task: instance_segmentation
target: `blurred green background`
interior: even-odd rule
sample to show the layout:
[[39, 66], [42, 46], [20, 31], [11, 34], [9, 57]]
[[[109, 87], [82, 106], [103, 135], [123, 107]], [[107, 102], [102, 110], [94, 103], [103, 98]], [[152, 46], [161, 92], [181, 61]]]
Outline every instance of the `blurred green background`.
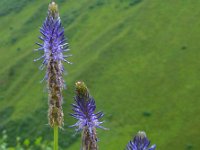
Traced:
[[[152, 143], [157, 143], [157, 150], [200, 150], [200, 144], [200, 50], [200, 0], [194, 0], [78, 0], [56, 0], [59, 6], [60, 14], [70, 46], [72, 56], [69, 60], [75, 64], [71, 65], [64, 64], [68, 74], [64, 77], [67, 84], [67, 90], [63, 90], [64, 100], [63, 108], [65, 113], [65, 127], [60, 133], [60, 146], [64, 149], [74, 150], [80, 148], [80, 134], [74, 135], [74, 129], [67, 127], [77, 122], [67, 114], [72, 113], [70, 104], [73, 103], [74, 89], [74, 83], [79, 80], [85, 81], [96, 101], [97, 110], [101, 110], [105, 113], [104, 126], [110, 129], [110, 131], [98, 130], [99, 144], [100, 150], [123, 150], [130, 139], [140, 130], [145, 130]], [[0, 127], [0, 131], [7, 130], [9, 146], [16, 145], [16, 137], [20, 136], [22, 140], [28, 138], [33, 142], [38, 136], [47, 141], [52, 141], [53, 131], [47, 124], [47, 91], [45, 87], [45, 82], [40, 83], [46, 73], [37, 69], [41, 63], [32, 61], [40, 55], [32, 50], [38, 47], [33, 43], [38, 42], [39, 30], [47, 14], [48, 0], [0, 0], [0, 7]]]

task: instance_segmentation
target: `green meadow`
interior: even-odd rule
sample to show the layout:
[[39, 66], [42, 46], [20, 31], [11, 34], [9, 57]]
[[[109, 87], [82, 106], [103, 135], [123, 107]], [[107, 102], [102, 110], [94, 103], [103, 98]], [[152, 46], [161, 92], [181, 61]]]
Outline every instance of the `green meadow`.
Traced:
[[[69, 58], [73, 65], [65, 64], [66, 75], [64, 76], [67, 88], [63, 91], [64, 99], [65, 127], [59, 132], [59, 140], [61, 148], [72, 150], [80, 149], [80, 134], [75, 134], [74, 128], [68, 128], [77, 121], [70, 117], [74, 93], [74, 83], [80, 80], [86, 83], [96, 101], [97, 110], [105, 113], [103, 126], [109, 128], [108, 132], [98, 128], [99, 148], [103, 150], [123, 150], [127, 144], [140, 129], [145, 131], [152, 144], [156, 144], [158, 150], [200, 150], [200, 144], [200, 20], [200, 1], [184, 0], [73, 0], [56, 0], [60, 11], [60, 15], [70, 47], [70, 53], [74, 56]], [[16, 137], [23, 139], [29, 138], [32, 143], [38, 136], [47, 141], [53, 141], [53, 131], [47, 124], [48, 95], [45, 82], [39, 83], [44, 78], [45, 72], [38, 69], [42, 62], [33, 62], [34, 59], [40, 57], [39, 53], [33, 51], [37, 46], [34, 42], [38, 42], [39, 30], [46, 16], [49, 0], [0, 0], [0, 7], [0, 128], [0, 132], [7, 130], [8, 140], [10, 146], [16, 145]]]

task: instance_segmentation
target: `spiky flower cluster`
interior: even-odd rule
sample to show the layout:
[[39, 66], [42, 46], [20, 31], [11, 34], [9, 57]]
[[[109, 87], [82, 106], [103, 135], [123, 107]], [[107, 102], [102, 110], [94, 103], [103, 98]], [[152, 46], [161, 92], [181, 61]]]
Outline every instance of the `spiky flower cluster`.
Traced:
[[64, 29], [61, 24], [61, 22], [58, 11], [58, 8], [55, 2], [53, 2], [49, 4], [48, 15], [46, 18], [40, 31], [42, 35], [43, 36], [39, 37], [43, 42], [42, 44], [38, 43], [37, 44], [41, 47], [36, 50], [44, 52], [43, 53], [43, 55], [39, 58], [34, 61], [36, 61], [42, 59], [43, 59], [43, 62], [41, 66], [42, 70], [46, 65], [46, 69], [47, 67], [45, 79], [47, 80], [47, 84], [49, 96], [49, 123], [52, 127], [57, 126], [61, 127], [63, 124], [63, 119], [62, 102], [63, 98], [62, 97], [62, 92], [64, 85], [64, 81], [62, 76], [64, 69], [62, 62], [63, 61], [70, 63], [70, 62], [65, 59], [66, 58], [70, 56], [71, 55], [64, 55], [63, 52], [68, 51], [68, 43], [66, 43], [66, 40], [64, 34]]
[[96, 150], [97, 148], [97, 143], [96, 145], [97, 139], [96, 132], [96, 128], [101, 128], [106, 129], [100, 125], [104, 122], [100, 122], [99, 119], [104, 116], [102, 112], [95, 113], [96, 105], [94, 100], [90, 95], [88, 90], [86, 86], [83, 82], [77, 82], [76, 85], [76, 95], [74, 98], [76, 103], [71, 105], [73, 106], [73, 108], [74, 114], [71, 114], [74, 118], [78, 120], [76, 124], [72, 126], [78, 127], [77, 128], [77, 131], [83, 131], [82, 136], [82, 150], [86, 150], [84, 149], [91, 150]]
[[156, 145], [155, 144], [153, 145], [149, 148], [148, 148], [150, 144], [150, 142], [147, 137], [145, 132], [142, 131], [142, 133], [140, 130], [134, 138], [132, 142], [131, 140], [127, 145], [126, 150], [154, 150], [156, 149]]
[[[56, 62], [59, 62], [64, 61], [70, 64], [71, 64], [66, 58], [72, 56], [70, 55], [64, 55], [63, 52], [65, 52], [69, 51], [67, 41], [64, 35], [64, 29], [62, 26], [60, 16], [59, 18], [58, 8], [55, 2], [52, 2], [49, 6], [48, 15], [45, 20], [42, 27], [40, 29], [40, 33], [43, 35], [39, 37], [43, 42], [43, 44], [39, 43], [35, 43], [39, 46], [41, 46], [35, 51], [43, 51], [44, 53], [40, 58], [36, 59], [35, 60], [35, 61], [43, 59], [43, 62], [41, 66], [41, 69], [48, 65], [49, 61], [52, 60]], [[62, 71], [64, 70], [62, 64], [59, 65], [61, 65], [60, 68]]]

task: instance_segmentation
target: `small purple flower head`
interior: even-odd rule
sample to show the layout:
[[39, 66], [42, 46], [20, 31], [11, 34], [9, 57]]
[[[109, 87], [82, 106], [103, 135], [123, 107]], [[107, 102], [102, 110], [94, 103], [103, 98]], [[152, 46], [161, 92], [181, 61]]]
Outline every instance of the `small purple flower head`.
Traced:
[[75, 131], [82, 131], [82, 150], [97, 150], [98, 148], [97, 143], [97, 139], [96, 128], [101, 128], [106, 129], [100, 125], [104, 122], [99, 121], [99, 119], [103, 117], [103, 113], [101, 112], [95, 113], [96, 106], [94, 98], [90, 96], [89, 91], [84, 82], [77, 82], [76, 85], [76, 96], [74, 97], [75, 101], [75, 104], [72, 104], [74, 113], [70, 115], [79, 121], [71, 127], [77, 127], [77, 130]]
[[70, 115], [74, 117], [74, 118], [78, 120], [78, 121], [74, 126], [78, 127], [77, 131], [83, 130], [86, 126], [88, 128], [90, 133], [92, 134], [93, 129], [97, 127], [98, 128], [105, 128], [100, 125], [104, 122], [99, 121], [99, 119], [103, 117], [104, 114], [101, 112], [95, 113], [96, 106], [95, 101], [89, 94], [89, 92], [87, 88], [84, 83], [85, 82], [77, 82], [76, 85], [76, 94], [78, 94], [74, 97], [75, 103], [76, 104], [72, 104], [74, 113]]
[[156, 149], [156, 145], [155, 144], [153, 145], [149, 148], [148, 148], [150, 144], [150, 142], [147, 137], [145, 132], [141, 131], [140, 130], [134, 138], [132, 142], [131, 140], [127, 145], [126, 150], [154, 150]]
[[[64, 29], [61, 24], [61, 22], [58, 11], [58, 8], [55, 2], [53, 2], [49, 4], [49, 6], [48, 15], [45, 20], [42, 27], [40, 28], [40, 32], [42, 35], [42, 36], [38, 38], [40, 39], [44, 42], [42, 44], [38, 43], [35, 43], [40, 46], [36, 51], [42, 51], [44, 52], [42, 56], [40, 58], [33, 60], [36, 61], [43, 59], [43, 62], [40, 68], [43, 69], [44, 67], [45, 65], [46, 67], [51, 59], [56, 62], [59, 62], [64, 61], [68, 63], [70, 63], [66, 58], [72, 55], [64, 55], [63, 52], [65, 52], [69, 51], [68, 46], [68, 44], [64, 35]], [[63, 66], [61, 66], [62, 72], [63, 70]]]

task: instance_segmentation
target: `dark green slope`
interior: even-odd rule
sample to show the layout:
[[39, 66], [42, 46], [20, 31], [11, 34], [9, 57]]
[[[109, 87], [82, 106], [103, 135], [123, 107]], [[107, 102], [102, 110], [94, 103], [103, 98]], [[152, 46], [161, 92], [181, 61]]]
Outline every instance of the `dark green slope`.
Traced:
[[[60, 15], [66, 30], [66, 34], [69, 40], [72, 56], [71, 60], [74, 65], [64, 65], [69, 74], [65, 78], [68, 89], [64, 91], [65, 102], [63, 106], [65, 113], [65, 129], [61, 134], [61, 145], [70, 149], [78, 149], [80, 144], [78, 136], [73, 137], [73, 130], [67, 127], [76, 122], [67, 115], [71, 110], [70, 105], [73, 101], [74, 82], [81, 80], [86, 82], [97, 102], [97, 109], [105, 112], [105, 122], [104, 126], [110, 129], [109, 131], [98, 130], [100, 149], [111, 150], [123, 149], [127, 143], [138, 130], [145, 130], [152, 142], [157, 144], [158, 149], [165, 150], [178, 150], [189, 149], [196, 150], [200, 149], [199, 117], [200, 77], [199, 61], [200, 33], [199, 8], [200, 2], [196, 1], [179, 0], [175, 1], [143, 0], [97, 0], [93, 1], [85, 0], [79, 1], [67, 0], [58, 1], [60, 8]], [[39, 62], [33, 64], [33, 59], [39, 56], [33, 50], [39, 34], [39, 29], [46, 15], [48, 1], [21, 1], [11, 0], [0, 2], [0, 80], [0, 130], [6, 129], [10, 137], [10, 142], [15, 141], [16, 136], [35, 138], [41, 136], [48, 140], [52, 140], [51, 130], [47, 125], [47, 94], [44, 83], [38, 83], [44, 76], [44, 71], [38, 71]]]

